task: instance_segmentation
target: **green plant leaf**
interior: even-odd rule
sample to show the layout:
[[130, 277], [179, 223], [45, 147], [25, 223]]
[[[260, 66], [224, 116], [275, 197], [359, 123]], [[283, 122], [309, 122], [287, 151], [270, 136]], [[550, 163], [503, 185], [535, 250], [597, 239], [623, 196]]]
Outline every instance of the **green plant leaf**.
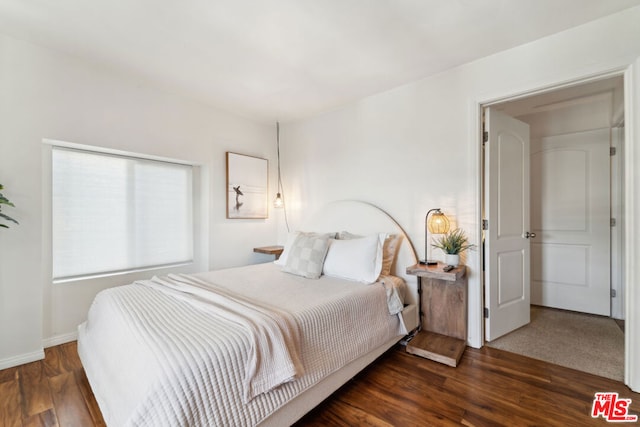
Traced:
[[[0, 212], [0, 217], [6, 219], [6, 220], [11, 221], [17, 224], [20, 224], [16, 220]], [[9, 227], [4, 226], [7, 228]]]
[[[11, 202], [1, 193], [0, 194], [0, 211], [2, 207], [2, 206], [6, 206], [15, 207], [15, 205]], [[3, 219], [7, 221], [10, 221], [16, 224], [19, 224], [18, 221], [7, 215], [0, 212], [0, 219]], [[5, 224], [0, 224], [0, 227], [5, 228], [10, 228]], [[4, 189], [4, 185], [0, 184], [0, 190]]]
[[8, 206], [15, 207], [15, 205], [7, 199], [0, 194], [0, 204], [6, 205]]

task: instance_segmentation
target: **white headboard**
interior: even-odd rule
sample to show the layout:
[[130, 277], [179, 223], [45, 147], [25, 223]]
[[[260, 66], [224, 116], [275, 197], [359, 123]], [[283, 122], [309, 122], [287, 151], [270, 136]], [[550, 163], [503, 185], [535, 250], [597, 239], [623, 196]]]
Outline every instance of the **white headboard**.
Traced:
[[400, 225], [389, 215], [378, 207], [366, 202], [350, 200], [330, 202], [306, 220], [301, 230], [319, 232], [337, 232], [346, 231], [356, 234], [364, 235], [379, 232], [385, 232], [393, 234], [399, 234], [403, 236], [402, 243], [392, 270], [393, 274], [403, 278], [407, 284], [410, 291], [405, 299], [405, 303], [414, 303], [418, 300], [417, 293], [417, 280], [415, 276], [406, 274], [406, 268], [417, 263], [416, 253], [410, 240]]

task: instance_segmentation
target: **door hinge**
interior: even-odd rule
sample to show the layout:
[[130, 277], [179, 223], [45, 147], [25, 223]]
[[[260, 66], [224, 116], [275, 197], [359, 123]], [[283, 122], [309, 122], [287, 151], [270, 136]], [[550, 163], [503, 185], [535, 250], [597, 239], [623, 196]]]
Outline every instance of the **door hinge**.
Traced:
[[610, 156], [615, 156], [616, 154], [616, 147], [610, 147]]
[[611, 218], [610, 221], [610, 225], [611, 227], [615, 227], [617, 224], [617, 223], [615, 218]]
[[617, 293], [615, 289], [611, 289], [611, 297], [614, 298], [617, 296]]
[[489, 133], [487, 131], [483, 131], [483, 139], [482, 141], [484, 145], [487, 141], [488, 142], [489, 137]]
[[484, 219], [482, 221], [482, 230], [488, 230], [489, 225], [488, 220]]
[[488, 319], [489, 317], [489, 309], [490, 308], [486, 307], [484, 309], [484, 318]]

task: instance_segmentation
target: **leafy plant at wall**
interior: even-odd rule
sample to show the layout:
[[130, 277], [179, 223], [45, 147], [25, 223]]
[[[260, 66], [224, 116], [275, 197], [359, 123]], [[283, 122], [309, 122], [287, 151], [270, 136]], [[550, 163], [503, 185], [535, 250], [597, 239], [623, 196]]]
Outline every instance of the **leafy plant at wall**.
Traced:
[[[1, 193], [0, 194], [0, 219], [2, 219], [13, 222], [18, 225], [18, 221], [17, 221], [11, 217], [1, 212], [3, 206], [5, 205], [13, 207], [15, 207], [15, 205], [11, 202]], [[5, 228], [10, 228], [5, 224], [0, 223], [0, 227]], [[2, 184], [0, 184], [0, 192], [4, 188]]]
[[445, 254], [459, 254], [466, 250], [476, 246], [472, 244], [468, 244], [468, 240], [465, 233], [462, 229], [456, 229], [444, 235], [433, 243], [431, 247], [438, 248], [443, 250]]

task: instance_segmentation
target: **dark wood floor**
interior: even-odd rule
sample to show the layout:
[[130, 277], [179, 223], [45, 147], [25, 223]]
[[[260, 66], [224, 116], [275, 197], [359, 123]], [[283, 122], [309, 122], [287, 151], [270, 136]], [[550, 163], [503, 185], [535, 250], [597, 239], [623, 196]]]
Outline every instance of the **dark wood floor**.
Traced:
[[[486, 347], [480, 350], [468, 348], [459, 366], [454, 368], [407, 354], [399, 347], [390, 351], [297, 423], [295, 427], [316, 426], [452, 426], [456, 425], [475, 426], [568, 426], [609, 425], [603, 418], [591, 419], [590, 413], [595, 392], [618, 392], [622, 398], [632, 399], [631, 413], [640, 414], [640, 396], [618, 382]], [[103, 421], [78, 357], [75, 342], [45, 349], [45, 360], [0, 371], [0, 427], [38, 426], [104, 426]]]
[[7, 427], [58, 426], [62, 427], [73, 426], [83, 427], [88, 426], [105, 426], [105, 424], [86, 377], [77, 352], [76, 341], [45, 349], [45, 359], [16, 367], [0, 371], [0, 426]]
[[398, 351], [389, 352], [305, 417], [297, 426], [315, 426], [328, 425], [345, 426], [360, 425], [383, 426], [456, 426], [571, 426], [608, 425], [604, 418], [593, 419], [590, 415], [595, 392], [618, 392], [620, 397], [632, 399], [631, 414], [640, 413], [640, 394], [632, 392], [622, 383], [484, 346], [482, 350], [467, 348], [459, 366], [452, 368]]

